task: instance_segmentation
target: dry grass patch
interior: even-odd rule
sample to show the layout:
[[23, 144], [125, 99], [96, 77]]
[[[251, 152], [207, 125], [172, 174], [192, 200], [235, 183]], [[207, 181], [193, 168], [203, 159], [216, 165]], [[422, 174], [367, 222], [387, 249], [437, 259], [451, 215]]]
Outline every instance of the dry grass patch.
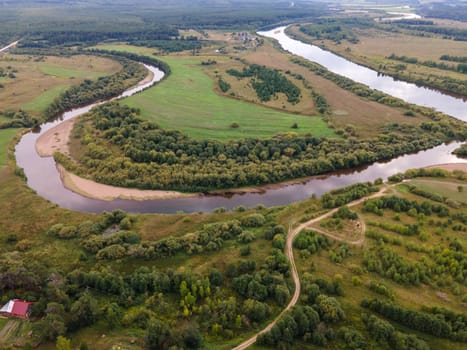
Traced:
[[35, 59], [29, 56], [9, 55], [0, 56], [0, 67], [4, 67], [10, 66], [17, 70], [15, 79], [5, 79], [2, 83], [5, 87], [0, 90], [1, 110], [16, 110], [23, 108], [29, 111], [39, 113], [65, 88], [70, 85], [77, 85], [85, 79], [92, 79], [114, 73], [120, 70], [121, 66], [118, 62], [105, 58], [83, 55], [68, 57], [62, 57], [48, 56], [41, 59]]
[[338, 128], [343, 128], [350, 124], [354, 125], [357, 129], [358, 134], [363, 137], [368, 136], [374, 136], [379, 133], [378, 129], [385, 124], [392, 123], [418, 124], [429, 119], [422, 117], [408, 117], [403, 115], [404, 111], [386, 106], [373, 101], [369, 101], [339, 87], [334, 83], [312, 72], [305, 68], [290, 62], [291, 55], [280, 51], [274, 48], [270, 40], [265, 40], [265, 44], [254, 52], [250, 52], [245, 55], [245, 59], [251, 63], [261, 64], [282, 70], [290, 70], [295, 73], [301, 74], [312, 86], [318, 93], [324, 96], [330, 105], [333, 112], [331, 116], [332, 123]]

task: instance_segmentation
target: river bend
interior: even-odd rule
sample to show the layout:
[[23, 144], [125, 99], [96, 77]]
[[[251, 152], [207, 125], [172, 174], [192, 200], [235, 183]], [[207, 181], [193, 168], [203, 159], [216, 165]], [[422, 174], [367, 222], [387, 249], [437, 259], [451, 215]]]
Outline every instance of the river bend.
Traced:
[[[450, 153], [461, 144], [457, 142], [441, 145], [425, 151], [398, 157], [388, 162], [378, 162], [371, 165], [311, 178], [292, 184], [267, 187], [259, 193], [234, 194], [229, 196], [215, 195], [201, 195], [197, 197], [144, 200], [135, 200], [119, 199], [108, 201], [87, 198], [64, 187], [53, 157], [42, 158], [36, 153], [35, 144], [40, 135], [62, 122], [87, 112], [99, 103], [95, 103], [88, 106], [69, 111], [56, 120], [42, 124], [39, 131], [32, 131], [25, 134], [17, 145], [15, 151], [17, 165], [24, 169], [28, 185], [41, 196], [62, 207], [83, 212], [99, 212], [120, 209], [130, 212], [149, 213], [208, 212], [220, 207], [231, 209], [238, 206], [251, 207], [260, 204], [268, 206], [284, 205], [309, 198], [313, 194], [319, 195], [330, 190], [358, 182], [373, 181], [377, 178], [385, 179], [390, 175], [410, 169], [445, 163], [467, 162]], [[276, 38], [285, 49], [321, 64], [332, 70], [339, 66], [339, 71], [344, 71], [354, 80], [359, 81], [359, 70], [363, 68], [335, 55], [312, 46], [289, 38], [283, 33], [284, 27], [260, 34]], [[435, 108], [464, 120], [467, 116], [467, 104], [461, 100], [449, 97], [438, 92], [402, 82], [395, 82], [402, 87], [392, 87], [386, 92], [397, 97], [406, 94], [406, 98], [411, 102]], [[154, 67], [146, 66], [153, 74], [153, 79], [149, 82], [125, 92], [117, 98], [130, 96], [152, 85], [163, 78], [163, 72]], [[378, 76], [371, 78], [375, 80], [371, 88], [387, 87], [389, 77]], [[315, 58], [316, 49], [321, 53]], [[426, 94], [423, 100], [418, 99]]]

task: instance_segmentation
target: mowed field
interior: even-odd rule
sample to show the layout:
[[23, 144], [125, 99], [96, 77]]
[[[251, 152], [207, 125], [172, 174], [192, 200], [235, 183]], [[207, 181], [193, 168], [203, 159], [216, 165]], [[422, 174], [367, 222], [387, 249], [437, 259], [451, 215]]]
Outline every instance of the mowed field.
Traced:
[[0, 101], [2, 101], [0, 108], [2, 111], [23, 109], [29, 112], [35, 113], [39, 113], [46, 109], [53, 99], [71, 85], [77, 85], [85, 79], [94, 79], [117, 72], [121, 69], [121, 65], [117, 62], [109, 59], [92, 56], [86, 56], [82, 55], [69, 57], [62, 57], [48, 56], [41, 59], [35, 59], [28, 56], [8, 55], [0, 56], [0, 67], [5, 68], [9, 66], [16, 70], [16, 78], [12, 79], [8, 78], [2, 78], [2, 83], [5, 87], [0, 89]]
[[[141, 93], [126, 99], [125, 103], [131, 106], [140, 108], [143, 116], [147, 119], [156, 122], [163, 128], [179, 130], [192, 137], [206, 139], [228, 140], [249, 137], [270, 137], [278, 133], [292, 131], [302, 134], [308, 133], [318, 136], [334, 136], [334, 133], [321, 118], [288, 113], [231, 98], [220, 96], [216, 94], [213, 80], [203, 72], [201, 65], [202, 58], [174, 56], [162, 58], [171, 66], [172, 73], [169, 77], [158, 85]], [[294, 123], [298, 123], [298, 129], [290, 129]], [[231, 123], [237, 123], [239, 128], [231, 128]]]
[[406, 184], [413, 185], [422, 190], [429, 192], [434, 193], [441, 196], [446, 197], [461, 203], [467, 204], [467, 186], [465, 186], [465, 182], [455, 182], [447, 180], [439, 179], [422, 178], [419, 178], [411, 180]]

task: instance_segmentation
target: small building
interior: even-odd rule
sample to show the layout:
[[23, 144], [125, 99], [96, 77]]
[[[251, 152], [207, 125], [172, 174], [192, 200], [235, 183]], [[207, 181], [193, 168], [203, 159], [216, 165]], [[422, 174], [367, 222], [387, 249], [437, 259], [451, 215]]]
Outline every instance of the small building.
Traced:
[[11, 300], [0, 309], [0, 314], [9, 317], [14, 317], [26, 319], [30, 317], [29, 316], [31, 312], [31, 307], [33, 303], [33, 302], [22, 301], [17, 299], [13, 299], [15, 300]]

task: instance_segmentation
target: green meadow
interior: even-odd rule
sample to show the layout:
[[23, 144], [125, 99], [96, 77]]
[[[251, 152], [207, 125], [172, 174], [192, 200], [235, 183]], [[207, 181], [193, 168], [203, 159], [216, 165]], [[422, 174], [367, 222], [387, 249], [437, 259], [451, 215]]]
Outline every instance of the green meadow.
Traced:
[[42, 111], [46, 110], [48, 106], [52, 103], [54, 99], [67, 89], [70, 85], [60, 85], [45, 91], [40, 95], [36, 97], [22, 107], [28, 111]]
[[0, 130], [0, 166], [2, 166], [6, 165], [7, 156], [7, 152], [8, 146], [11, 141], [16, 134], [18, 130], [19, 129], [4, 129]]
[[[193, 58], [166, 57], [162, 59], [170, 65], [172, 72], [170, 76], [159, 84], [125, 100], [129, 106], [140, 108], [143, 117], [157, 123], [164, 128], [178, 130], [194, 138], [203, 139], [229, 140], [249, 137], [254, 138], [263, 138], [270, 137], [278, 133], [292, 131], [302, 134], [309, 133], [318, 136], [336, 136], [333, 132], [320, 117], [314, 117], [288, 113], [231, 98], [227, 98], [217, 95], [214, 89], [214, 83], [210, 77], [201, 70], [200, 59]], [[239, 128], [231, 128], [232, 123], [237, 123]], [[299, 126], [296, 130], [290, 127], [295, 123]]]
[[55, 65], [40, 65], [40, 71], [47, 75], [59, 77], [64, 78], [78, 78], [95, 79], [106, 74], [105, 72], [95, 71], [90, 70], [86, 69], [75, 69], [62, 67]]

